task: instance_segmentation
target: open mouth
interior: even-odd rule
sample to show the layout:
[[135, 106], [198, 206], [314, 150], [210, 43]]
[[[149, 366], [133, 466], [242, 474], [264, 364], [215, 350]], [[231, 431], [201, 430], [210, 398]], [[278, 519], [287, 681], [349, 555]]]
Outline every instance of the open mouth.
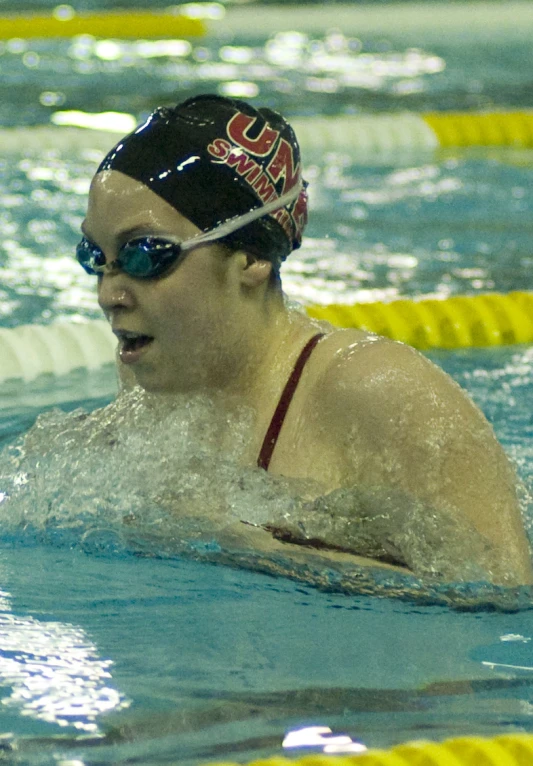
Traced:
[[115, 331], [119, 341], [119, 354], [121, 361], [127, 364], [135, 362], [142, 355], [144, 351], [155, 338], [141, 333], [124, 331]]
[[128, 352], [136, 351], [145, 346], [153, 340], [153, 337], [145, 335], [135, 334], [120, 336], [121, 351], [129, 353]]

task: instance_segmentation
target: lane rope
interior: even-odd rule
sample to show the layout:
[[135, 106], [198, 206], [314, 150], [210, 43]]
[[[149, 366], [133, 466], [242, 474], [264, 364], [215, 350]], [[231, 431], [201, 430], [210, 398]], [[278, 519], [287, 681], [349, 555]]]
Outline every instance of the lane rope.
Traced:
[[[533, 293], [517, 291], [506, 294], [495, 293], [471, 296], [457, 296], [444, 299], [401, 300], [352, 305], [337, 304], [305, 307], [312, 318], [327, 321], [337, 326], [364, 329], [408, 344], [422, 350], [433, 348], [453, 349], [529, 343], [533, 342]], [[84, 323], [75, 323], [62, 320], [48, 325], [25, 325], [10, 329], [0, 327], [0, 382], [17, 379], [29, 382], [43, 374], [62, 376], [78, 368], [96, 369], [115, 360], [116, 341], [105, 320], [91, 320]]]
[[[443, 36], [460, 34], [462, 40], [467, 29], [469, 44], [475, 44], [477, 40], [495, 39], [503, 35], [510, 46], [514, 40], [529, 40], [533, 31], [533, 6], [528, 0], [508, 0], [504, 4], [484, 0], [436, 4], [419, 1], [400, 4], [336, 3], [333, 17], [327, 4], [293, 5], [280, 2], [264, 6], [239, 4], [235, 7], [225, 7], [219, 2], [186, 3], [174, 6], [189, 18], [203, 14], [208, 32], [223, 39], [236, 36], [256, 36], [259, 29], [263, 37], [286, 31], [322, 35], [331, 27], [342, 30], [344, 34], [359, 37], [382, 35], [398, 37], [404, 46], [418, 47], [422, 38], [428, 45], [440, 42]], [[168, 14], [150, 13], [148, 8], [139, 12], [121, 11], [122, 24], [109, 24], [110, 13], [78, 14], [76, 23], [71, 23], [76, 11], [69, 5], [58, 5], [51, 14], [21, 14], [0, 16], [0, 34], [3, 39], [17, 38], [69, 37], [81, 33], [120, 39], [130, 37], [146, 39], [195, 34], [167, 24]], [[395, 15], [393, 29], [390, 23], [391, 13]]]
[[484, 146], [498, 146], [533, 147], [533, 110], [509, 112], [496, 112], [472, 114], [466, 113], [428, 113], [421, 116], [434, 133], [441, 147]]
[[353, 305], [336, 304], [306, 307], [308, 314], [313, 318], [325, 320], [337, 326], [364, 329], [410, 345], [421, 350], [433, 348], [455, 349], [469, 347], [483, 347], [499, 345], [508, 345], [533, 342], [533, 292], [514, 291], [507, 294], [492, 293], [469, 296], [456, 296], [441, 300], [435, 299], [401, 299], [386, 303], [379, 302]]
[[412, 150], [434, 150], [438, 148], [488, 146], [527, 148], [533, 148], [533, 110], [478, 113], [415, 113], [328, 117], [316, 117], [303, 120], [296, 118], [291, 121], [300, 142], [307, 149], [354, 149], [357, 154], [391, 152], [407, 149]]
[[198, 37], [206, 35], [206, 26], [203, 20], [179, 13], [173, 13], [153, 11], [116, 11], [97, 14], [77, 13], [69, 6], [59, 6], [55, 13], [24, 15], [4, 15], [0, 17], [0, 40], [7, 40], [15, 38], [69, 38], [81, 35], [91, 35], [95, 37], [120, 39], [131, 38], [135, 39]]
[[[465, 147], [508, 147], [518, 149], [533, 149], [533, 109], [512, 112], [469, 113], [381, 114], [328, 117], [290, 118], [303, 151], [324, 150], [350, 152], [354, 162], [371, 162], [374, 157], [384, 155], [397, 161], [402, 159], [402, 152], [432, 152], [440, 148]], [[118, 130], [94, 130], [83, 127], [45, 126], [0, 129], [0, 142], [4, 153], [41, 153], [49, 150], [67, 152], [95, 149], [104, 153], [117, 141], [117, 132], [124, 135], [123, 123], [128, 117], [135, 123], [133, 116], [112, 113], [109, 117], [110, 123], [114, 116]], [[106, 115], [82, 113], [82, 117], [89, 123], [102, 124]], [[65, 124], [69, 119], [69, 112], [61, 112], [53, 118]], [[80, 113], [72, 113], [72, 121], [80, 120]]]
[[79, 368], [96, 369], [114, 360], [116, 341], [105, 320], [93, 320], [85, 323], [59, 322], [44, 326], [38, 325], [23, 325], [10, 329], [0, 327], [0, 383], [9, 380], [20, 379], [27, 383], [44, 374], [60, 376]]
[[[489, 739], [474, 736], [453, 738], [440, 743], [417, 741], [403, 743], [388, 750], [372, 749], [364, 753], [345, 755], [309, 755], [297, 759], [281, 757], [266, 758], [248, 763], [248, 766], [530, 766], [533, 762], [533, 735], [517, 733], [499, 736]], [[230, 762], [212, 762], [209, 766], [238, 766]]]

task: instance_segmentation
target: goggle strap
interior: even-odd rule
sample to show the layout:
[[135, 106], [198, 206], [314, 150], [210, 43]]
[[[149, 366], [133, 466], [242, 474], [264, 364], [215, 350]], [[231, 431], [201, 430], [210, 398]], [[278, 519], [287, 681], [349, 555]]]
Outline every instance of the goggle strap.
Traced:
[[278, 210], [294, 201], [299, 195], [303, 187], [302, 183], [300, 182], [288, 192], [269, 202], [244, 214], [232, 218], [224, 222], [210, 231], [196, 236], [190, 239], [180, 243], [182, 252], [192, 249], [205, 243], [211, 242], [222, 238], [258, 219]]

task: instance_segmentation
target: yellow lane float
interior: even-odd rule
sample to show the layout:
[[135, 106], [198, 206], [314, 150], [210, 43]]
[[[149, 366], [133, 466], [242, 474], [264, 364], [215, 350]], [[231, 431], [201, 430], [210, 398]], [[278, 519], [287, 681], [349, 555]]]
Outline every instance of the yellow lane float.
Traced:
[[[408, 742], [394, 747], [389, 750], [369, 750], [365, 753], [345, 755], [308, 755], [298, 759], [281, 757], [276, 757], [253, 761], [247, 766], [531, 766], [533, 762], [533, 735], [517, 733], [499, 736], [489, 739], [474, 736], [453, 738], [440, 743], [421, 741]], [[212, 763], [209, 766], [238, 766], [229, 762]]]
[[364, 329], [406, 343], [419, 349], [479, 347], [533, 342], [533, 293], [515, 291], [508, 294], [495, 293], [470, 296], [455, 296], [443, 300], [431, 299], [408, 299], [396, 300], [389, 303], [362, 303], [351, 306], [341, 304], [307, 306], [307, 313], [312, 317], [330, 322], [338, 326]]
[[205, 35], [206, 27], [203, 20], [179, 13], [152, 11], [117, 11], [95, 14], [74, 12], [71, 8], [64, 6], [65, 10], [50, 14], [8, 15], [0, 17], [0, 39], [7, 40], [14, 38], [68, 38], [80, 35], [91, 35], [96, 37], [121, 39], [126, 38], [140, 39], [198, 37]]
[[[469, 347], [482, 347], [533, 342], [533, 292], [512, 292], [505, 295], [496, 293], [471, 296], [458, 296], [445, 299], [405, 299], [384, 303], [371, 303], [351, 305], [336, 304], [307, 306], [306, 310], [311, 317], [328, 321], [338, 326], [364, 329], [408, 344], [422, 350], [432, 348], [455, 349]], [[63, 319], [48, 325], [23, 325], [13, 328], [0, 328], [0, 382], [19, 379], [28, 382], [43, 374], [60, 376], [79, 368], [96, 369], [115, 360], [116, 340], [105, 320], [89, 320], [85, 322], [73, 322]]]

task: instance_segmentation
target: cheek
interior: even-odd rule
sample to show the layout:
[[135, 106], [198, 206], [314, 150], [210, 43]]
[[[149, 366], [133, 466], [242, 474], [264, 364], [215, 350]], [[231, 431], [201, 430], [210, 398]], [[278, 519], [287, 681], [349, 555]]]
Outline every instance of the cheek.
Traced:
[[229, 292], [227, 285], [210, 262], [205, 262], [198, 258], [186, 262], [166, 279], [154, 284], [148, 299], [152, 316], [163, 336], [171, 343], [181, 339], [185, 342], [189, 339], [195, 343], [201, 340], [203, 345], [211, 345], [215, 342], [219, 343], [222, 336], [228, 331], [234, 302]]
[[170, 342], [175, 342], [180, 339], [184, 341], [201, 339], [205, 342], [212, 334], [213, 328], [217, 323], [217, 314], [216, 303], [211, 296], [203, 290], [197, 289], [195, 285], [188, 284], [187, 287], [182, 286], [166, 290], [155, 296], [153, 304], [157, 317], [157, 325], [163, 337]]

